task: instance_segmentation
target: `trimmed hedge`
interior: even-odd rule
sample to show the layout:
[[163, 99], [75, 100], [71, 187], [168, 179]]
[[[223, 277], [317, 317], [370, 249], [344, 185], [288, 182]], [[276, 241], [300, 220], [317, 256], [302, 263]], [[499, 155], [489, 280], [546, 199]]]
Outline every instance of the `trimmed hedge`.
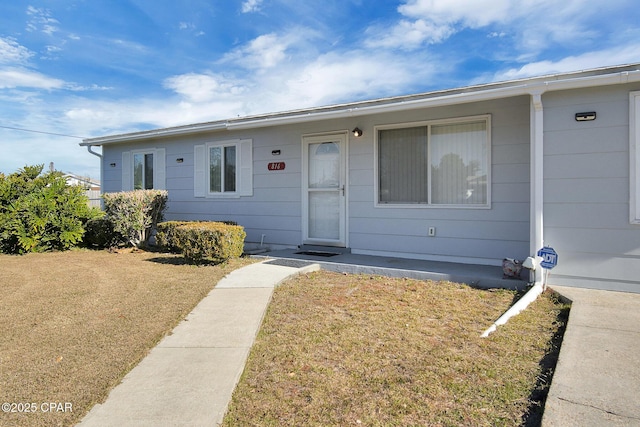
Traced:
[[156, 233], [156, 244], [163, 249], [168, 251], [177, 253], [182, 252], [178, 246], [178, 240], [176, 236], [176, 229], [180, 226], [182, 226], [193, 222], [187, 221], [165, 221], [157, 224]]
[[229, 259], [238, 257], [242, 255], [246, 234], [242, 226], [219, 222], [201, 222], [169, 221], [158, 224], [156, 237], [158, 245], [175, 252], [180, 252], [188, 262], [198, 264], [205, 260], [210, 260], [216, 262], [222, 262]]
[[135, 190], [135, 191], [112, 193], [104, 193], [103, 197], [106, 215], [106, 219], [112, 223], [114, 234], [120, 238], [120, 244], [136, 246], [140, 246], [147, 243], [153, 229], [162, 219], [167, 204], [168, 194], [166, 190]]

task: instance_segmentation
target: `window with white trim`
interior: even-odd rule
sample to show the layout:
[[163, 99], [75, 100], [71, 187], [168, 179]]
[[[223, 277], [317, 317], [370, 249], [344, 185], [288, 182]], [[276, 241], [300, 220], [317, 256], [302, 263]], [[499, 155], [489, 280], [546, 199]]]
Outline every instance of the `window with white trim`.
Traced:
[[213, 194], [222, 193], [236, 193], [237, 175], [236, 171], [237, 157], [236, 153], [237, 151], [235, 143], [228, 145], [222, 145], [210, 146], [208, 150], [209, 183], [208, 192]]
[[486, 208], [490, 206], [490, 115], [441, 121], [424, 122], [389, 126], [380, 126], [376, 128], [377, 144], [377, 206], [391, 205], [447, 207], [479, 207]]
[[640, 91], [630, 92], [630, 110], [629, 125], [630, 131], [629, 138], [630, 144], [629, 146], [630, 160], [630, 223], [635, 224], [640, 224]]
[[195, 160], [194, 189], [194, 197], [236, 197], [252, 195], [252, 140], [231, 140], [227, 141], [213, 142], [203, 145], [195, 146], [194, 151]]
[[133, 186], [134, 190], [145, 189], [154, 189], [153, 174], [154, 170], [153, 166], [154, 160], [154, 155], [153, 151], [148, 153], [133, 153]]
[[164, 148], [153, 148], [144, 150], [126, 151], [122, 153], [122, 187], [123, 191], [146, 189], [165, 189], [166, 184], [165, 179], [166, 172], [165, 167], [166, 156]]

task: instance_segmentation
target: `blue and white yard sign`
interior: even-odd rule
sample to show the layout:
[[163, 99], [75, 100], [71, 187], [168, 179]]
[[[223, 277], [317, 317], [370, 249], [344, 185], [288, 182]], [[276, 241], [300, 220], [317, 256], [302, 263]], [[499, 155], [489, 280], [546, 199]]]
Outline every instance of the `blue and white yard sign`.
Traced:
[[547, 269], [551, 269], [557, 265], [558, 255], [555, 250], [551, 247], [546, 246], [538, 251], [537, 255], [541, 257], [543, 261], [539, 262], [541, 267]]

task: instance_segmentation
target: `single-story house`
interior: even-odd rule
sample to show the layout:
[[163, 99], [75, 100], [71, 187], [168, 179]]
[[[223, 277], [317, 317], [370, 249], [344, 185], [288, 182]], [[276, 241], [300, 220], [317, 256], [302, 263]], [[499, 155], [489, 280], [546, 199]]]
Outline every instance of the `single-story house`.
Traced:
[[[233, 220], [245, 227], [248, 242], [263, 242], [274, 248], [293, 248], [305, 244], [344, 247], [353, 253], [499, 266], [504, 258], [524, 259], [551, 245], [558, 254], [558, 265], [553, 269], [552, 284], [640, 292], [640, 63], [403, 96], [86, 139], [80, 144], [89, 148], [100, 145], [102, 192], [150, 188], [168, 189], [167, 219], [200, 220]], [[536, 269], [536, 280], [541, 281], [541, 270]]]

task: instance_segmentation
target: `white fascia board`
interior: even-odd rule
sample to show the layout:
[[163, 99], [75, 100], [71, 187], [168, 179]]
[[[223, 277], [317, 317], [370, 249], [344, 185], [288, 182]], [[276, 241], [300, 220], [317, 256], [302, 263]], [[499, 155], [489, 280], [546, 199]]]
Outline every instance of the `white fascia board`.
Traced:
[[412, 96], [385, 99], [347, 104], [331, 107], [301, 110], [282, 113], [214, 122], [110, 136], [86, 139], [79, 145], [90, 146], [145, 140], [155, 138], [175, 136], [210, 131], [252, 129], [256, 128], [349, 117], [356, 117], [365, 115], [409, 110], [410, 109], [436, 107], [475, 102], [525, 95], [538, 95], [546, 92], [635, 82], [640, 81], [640, 69], [593, 75], [565, 78], [561, 75], [527, 79], [509, 83], [496, 83], [467, 88], [456, 89], [416, 98]]
[[212, 122], [210, 123], [197, 124], [178, 127], [157, 129], [133, 133], [114, 135], [84, 139], [80, 146], [96, 146], [126, 142], [145, 140], [154, 138], [173, 137], [171, 136], [186, 135], [200, 132], [226, 130], [226, 122]]
[[401, 100], [394, 102], [374, 105], [352, 106], [347, 105], [331, 110], [318, 112], [302, 111], [298, 114], [293, 113], [276, 117], [266, 117], [251, 119], [242, 119], [230, 120], [227, 124], [227, 129], [248, 129], [279, 125], [293, 124], [303, 122], [362, 116], [372, 114], [405, 111], [410, 109], [436, 107], [498, 99], [524, 95], [539, 95], [547, 92], [627, 83], [640, 81], [640, 71], [626, 71], [617, 73], [567, 79], [549, 80], [496, 88], [442, 95], [428, 98]]
[[528, 94], [524, 86], [513, 87], [487, 90], [475, 92], [469, 92], [419, 99], [401, 100], [390, 103], [362, 106], [346, 106], [331, 110], [318, 112], [304, 112], [276, 117], [267, 117], [248, 120], [230, 120], [227, 125], [227, 129], [248, 129], [271, 126], [293, 124], [303, 122], [325, 120], [374, 114], [402, 111], [419, 108], [434, 107], [473, 102]]

